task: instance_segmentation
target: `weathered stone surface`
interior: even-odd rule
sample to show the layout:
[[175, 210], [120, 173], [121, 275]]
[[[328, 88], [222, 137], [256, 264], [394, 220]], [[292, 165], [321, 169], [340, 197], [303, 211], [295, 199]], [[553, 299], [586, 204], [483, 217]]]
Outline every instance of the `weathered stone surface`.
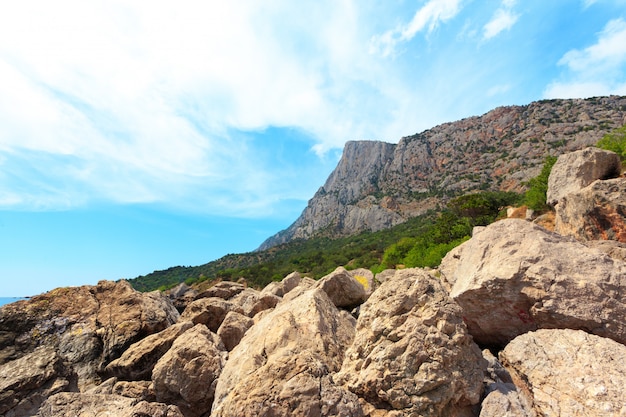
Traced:
[[59, 393], [49, 398], [42, 406], [36, 417], [67, 417], [71, 416], [90, 417], [108, 417], [112, 416], [121, 417], [185, 417], [176, 406], [157, 403], [153, 403], [116, 395], [89, 394], [79, 393]]
[[273, 308], [281, 301], [281, 297], [271, 294], [263, 293], [249, 288], [248, 288], [243, 291], [232, 298], [231, 302], [241, 308], [246, 316], [253, 317], [259, 312]]
[[530, 401], [537, 415], [545, 416], [619, 416], [626, 415], [626, 403], [624, 392], [626, 385], [626, 347], [612, 340], [589, 334], [579, 330], [566, 330], [543, 329], [522, 335], [513, 340], [500, 354], [501, 361], [511, 374], [515, 383]]
[[272, 294], [277, 296], [282, 297], [287, 293], [297, 287], [300, 283], [302, 278], [299, 272], [295, 271], [285, 277], [282, 281], [278, 282], [273, 282], [267, 285], [261, 292], [263, 294]]
[[172, 302], [176, 309], [181, 313], [182, 313], [189, 303], [190, 303], [198, 296], [198, 292], [190, 287], [184, 282], [169, 290], [165, 292], [166, 294]]
[[560, 234], [571, 236], [581, 241], [596, 240], [615, 240], [626, 244], [626, 178], [622, 177], [614, 179], [594, 182], [590, 185], [576, 192], [572, 192], [561, 198], [556, 208], [555, 231]]
[[143, 401], [156, 402], [156, 397], [154, 391], [153, 386], [151, 381], [120, 381], [115, 377], [111, 377], [98, 386], [93, 387], [83, 392], [86, 394], [103, 395], [110, 395], [114, 394], [126, 397], [138, 399]]
[[217, 283], [211, 287], [203, 291], [196, 296], [195, 299], [207, 298], [214, 297], [221, 298], [227, 300], [231, 298], [241, 292], [245, 289], [245, 285], [241, 283], [237, 282], [226, 281], [222, 281]]
[[572, 193], [578, 192], [592, 183], [597, 180], [603, 180], [617, 177], [621, 175], [621, 162], [619, 157], [616, 153], [593, 147], [589, 147], [577, 151], [563, 154], [559, 156], [551, 171], [548, 181], [547, 199], [547, 203], [553, 206], [560, 204], [560, 200]]
[[195, 324], [201, 323], [207, 326], [211, 331], [216, 332], [223, 321], [226, 315], [230, 311], [235, 311], [242, 314], [244, 313], [243, 309], [232, 302], [216, 297], [211, 297], [207, 298], [200, 298], [189, 304], [180, 317], [180, 321], [191, 321]]
[[378, 282], [382, 283], [386, 281], [388, 279], [394, 276], [396, 271], [395, 269], [386, 269], [376, 274], [375, 278]]
[[288, 302], [283, 301], [248, 331], [237, 347], [233, 349], [218, 381], [211, 417], [295, 416], [362, 416], [357, 398], [352, 394], [335, 385], [331, 375], [340, 368], [344, 351], [351, 342], [354, 334], [353, 323], [340, 313], [324, 292], [318, 289], [313, 289]]
[[395, 410], [401, 415], [415, 415], [444, 416], [453, 415], [478, 403], [482, 392], [484, 362], [480, 350], [472, 340], [461, 317], [461, 309], [451, 300], [438, 280], [422, 269], [398, 270], [394, 277], [387, 279], [362, 306], [357, 324], [355, 340], [346, 353], [344, 363], [336, 379], [352, 392], [380, 410]]
[[374, 274], [369, 270], [364, 268], [359, 268], [348, 271], [352, 277], [364, 287], [366, 294], [366, 298], [369, 297], [376, 287], [374, 278]]
[[363, 285], [358, 282], [344, 267], [339, 267], [334, 271], [317, 282], [316, 287], [322, 289], [329, 297], [332, 302], [338, 307], [353, 307], [364, 302], [367, 297], [366, 291]]
[[482, 232], [463, 244], [460, 260], [453, 277], [454, 285], [450, 294], [463, 309], [463, 316], [474, 339], [480, 344], [503, 346], [518, 335], [540, 328], [562, 328], [581, 329], [622, 342], [626, 342], [626, 322], [622, 319], [626, 314], [626, 264], [570, 239], [548, 231], [529, 222], [515, 219], [505, 219], [489, 226]]
[[70, 376], [63, 366], [61, 358], [53, 348], [48, 346], [43, 346], [20, 358], [0, 366], [0, 416], [25, 416], [34, 414], [41, 403], [49, 396], [68, 389], [70, 385]]
[[246, 332], [254, 323], [253, 319], [237, 312], [232, 311], [228, 312], [224, 320], [217, 331], [217, 334], [224, 344], [226, 350], [230, 352], [241, 340]]
[[593, 241], [586, 241], [582, 243], [587, 247], [599, 250], [604, 253], [617, 260], [624, 261], [626, 262], [626, 243], [610, 240], [595, 240]]
[[216, 382], [223, 368], [226, 358], [225, 348], [218, 337], [202, 324], [198, 324], [178, 337], [170, 349], [158, 362], [154, 368], [152, 376], [156, 397], [158, 401], [177, 405], [186, 417], [194, 417], [201, 416], [210, 410], [214, 395]]
[[309, 277], [303, 277], [297, 286], [291, 291], [283, 296], [283, 300], [284, 302], [292, 300], [298, 297], [303, 294], [308, 290], [315, 287], [317, 285], [317, 281]]
[[153, 368], [157, 362], [170, 348], [177, 337], [193, 326], [192, 321], [184, 321], [171, 326], [158, 333], [152, 334], [130, 346], [122, 355], [121, 357], [108, 364], [104, 370], [107, 375], [114, 376], [120, 379], [129, 381], [136, 380], [150, 380]]

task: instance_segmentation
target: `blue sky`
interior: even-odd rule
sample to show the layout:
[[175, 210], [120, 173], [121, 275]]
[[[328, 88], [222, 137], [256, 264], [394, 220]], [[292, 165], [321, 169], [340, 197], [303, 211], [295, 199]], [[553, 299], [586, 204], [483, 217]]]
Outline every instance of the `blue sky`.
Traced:
[[93, 284], [102, 279], [128, 278], [177, 265], [199, 265], [229, 253], [252, 251], [266, 238], [293, 222], [334, 167], [347, 140], [382, 140], [391, 142], [441, 123], [484, 113], [500, 105], [524, 104], [541, 99], [626, 94], [626, 0], [442, 0], [190, 1], [137, 1], [26, 0], [1, 4], [0, 11], [0, 296], [28, 296], [60, 286]]

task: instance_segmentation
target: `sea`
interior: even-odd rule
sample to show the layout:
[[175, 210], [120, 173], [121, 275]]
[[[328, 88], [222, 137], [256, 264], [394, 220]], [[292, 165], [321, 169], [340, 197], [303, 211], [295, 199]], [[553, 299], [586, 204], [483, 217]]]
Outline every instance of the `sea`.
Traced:
[[6, 304], [7, 304], [21, 300], [27, 299], [23, 297], [0, 297], [0, 307]]

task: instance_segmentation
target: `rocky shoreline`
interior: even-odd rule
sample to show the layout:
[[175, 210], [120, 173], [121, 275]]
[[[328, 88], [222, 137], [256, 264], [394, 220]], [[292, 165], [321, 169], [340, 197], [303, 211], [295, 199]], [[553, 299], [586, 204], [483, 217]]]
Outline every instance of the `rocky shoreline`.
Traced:
[[341, 267], [317, 282], [295, 273], [258, 291], [238, 282], [221, 282], [201, 292], [182, 284], [168, 293], [138, 293], [126, 282], [101, 282], [94, 286], [61, 288], [0, 308], [0, 416], [162, 416], [166, 417], [295, 416], [397, 417], [402, 416], [626, 416], [626, 241], [624, 187], [618, 156], [609, 152], [590, 148], [560, 157], [552, 171], [548, 196], [557, 209], [554, 232], [527, 220], [506, 219], [476, 230], [472, 238], [449, 253], [438, 269], [387, 270], [375, 276], [368, 270], [348, 271]]

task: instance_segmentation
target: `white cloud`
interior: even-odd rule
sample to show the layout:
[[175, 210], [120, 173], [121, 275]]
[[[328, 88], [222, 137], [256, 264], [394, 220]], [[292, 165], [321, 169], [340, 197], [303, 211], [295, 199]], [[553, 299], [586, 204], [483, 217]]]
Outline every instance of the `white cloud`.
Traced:
[[626, 22], [622, 19], [615, 19], [608, 22], [604, 28], [598, 35], [598, 39], [596, 43], [581, 50], [575, 49], [567, 52], [560, 60], [558, 64], [567, 68], [568, 72], [564, 79], [552, 82], [545, 90], [544, 96], [551, 98], [560, 97], [586, 97], [613, 94], [624, 94], [626, 82], [625, 76], [626, 52]]
[[483, 38], [486, 40], [490, 39], [502, 32], [509, 29], [516, 23], [520, 16], [516, 14], [511, 10], [515, 4], [515, 0], [504, 0], [500, 8], [496, 10], [492, 18], [483, 28]]
[[416, 34], [425, 30], [430, 33], [441, 23], [450, 20], [458, 14], [460, 9], [461, 0], [430, 0], [421, 8], [416, 12], [411, 21], [407, 24], [386, 32], [381, 35], [372, 38], [370, 52], [380, 53], [383, 56], [388, 56], [393, 54], [396, 46], [399, 42], [404, 42], [409, 41], [414, 38]]

